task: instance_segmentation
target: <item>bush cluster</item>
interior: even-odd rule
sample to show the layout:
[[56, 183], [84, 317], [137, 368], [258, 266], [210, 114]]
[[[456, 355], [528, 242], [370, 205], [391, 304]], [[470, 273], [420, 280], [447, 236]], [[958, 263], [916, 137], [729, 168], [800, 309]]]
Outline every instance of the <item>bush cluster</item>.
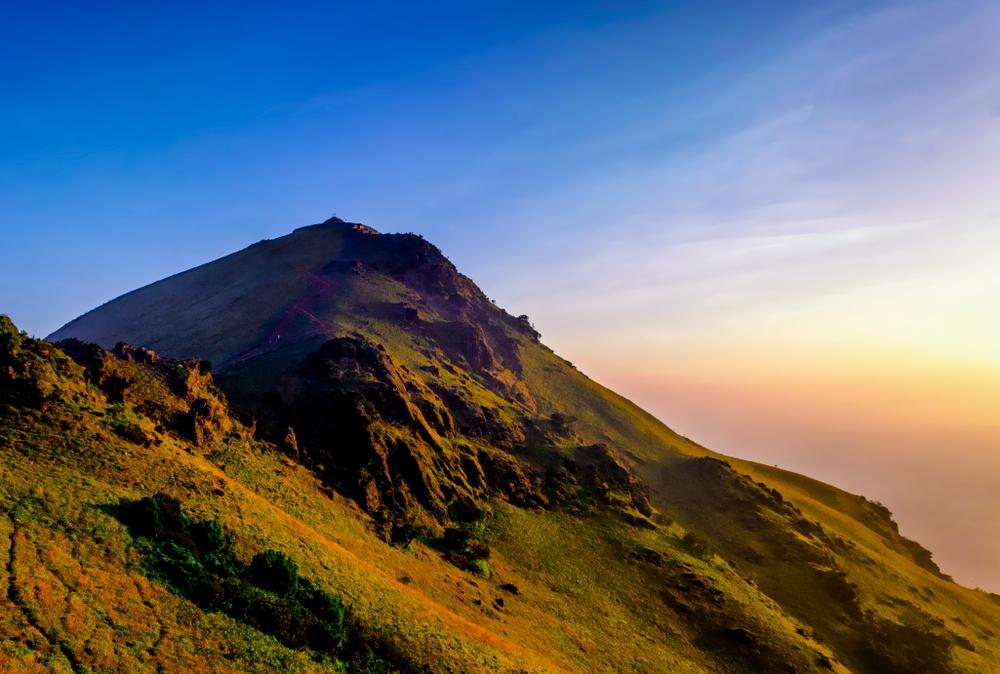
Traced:
[[[438, 546], [446, 552], [446, 559], [460, 568], [466, 569], [486, 578], [490, 578], [492, 574], [490, 567], [487, 561], [491, 552], [489, 545], [483, 540], [486, 536], [486, 527], [482, 520], [457, 522], [445, 530], [443, 539], [438, 540]], [[486, 517], [485, 513], [479, 512], [478, 517]]]
[[120, 518], [134, 535], [149, 541], [146, 563], [151, 572], [174, 590], [204, 610], [222, 612], [276, 638], [289, 647], [306, 648], [329, 653], [337, 652], [345, 643], [344, 606], [339, 599], [314, 586], [308, 579], [299, 576], [297, 564], [282, 552], [271, 550], [255, 555], [248, 566], [232, 553], [232, 536], [216, 521], [192, 522], [178, 500], [163, 493], [120, 505]]
[[138, 425], [142, 417], [138, 414], [126, 403], [112, 403], [107, 406], [107, 413], [110, 418], [110, 424], [114, 430], [119, 431], [129, 427]]
[[703, 538], [692, 532], [686, 532], [682, 539], [683, 543], [689, 547], [697, 556], [704, 557], [713, 554], [712, 548], [709, 542]]

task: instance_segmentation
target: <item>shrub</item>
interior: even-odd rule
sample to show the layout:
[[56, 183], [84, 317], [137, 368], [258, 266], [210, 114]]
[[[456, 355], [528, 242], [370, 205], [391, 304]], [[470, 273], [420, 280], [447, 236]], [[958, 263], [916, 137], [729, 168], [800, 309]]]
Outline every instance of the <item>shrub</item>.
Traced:
[[472, 522], [482, 520], [487, 516], [487, 508], [478, 503], [475, 499], [465, 495], [460, 495], [448, 505], [448, 512], [450, 517], [456, 520], [467, 522]]
[[206, 572], [201, 564], [188, 549], [180, 546], [171, 540], [165, 540], [159, 545], [154, 547], [147, 559], [147, 563], [153, 569], [155, 573], [163, 578], [183, 595], [189, 595], [194, 589], [203, 585], [206, 579]]
[[259, 630], [274, 636], [283, 643], [294, 648], [309, 646], [308, 628], [317, 623], [316, 619], [295, 602], [284, 597], [280, 597], [254, 588], [245, 588], [245, 593], [248, 597], [245, 619], [247, 623]]
[[281, 551], [268, 550], [255, 556], [249, 567], [239, 561], [232, 552], [232, 535], [216, 521], [191, 522], [178, 500], [163, 493], [119, 506], [119, 516], [135, 535], [150, 541], [145, 563], [155, 577], [205, 610], [219, 611], [273, 636], [292, 648], [306, 647], [330, 653], [337, 652], [345, 643], [345, 607], [339, 599], [314, 586], [306, 579], [299, 579], [297, 564]]
[[479, 559], [489, 559], [491, 552], [489, 545], [484, 542], [477, 540], [473, 540], [468, 543], [467, 549], [470, 556]]
[[487, 535], [484, 523], [480, 521], [473, 522], [461, 522], [445, 530], [444, 535], [444, 546], [448, 551], [447, 558], [458, 566], [464, 566], [467, 559], [488, 559], [491, 553], [489, 545], [481, 539]]
[[699, 556], [706, 556], [712, 552], [710, 544], [704, 539], [692, 532], [686, 532], [682, 539], [683, 543], [688, 546], [691, 550]]
[[177, 534], [186, 535], [190, 520], [182, 508], [179, 500], [162, 493], [149, 497], [145, 497], [135, 502], [121, 506], [124, 521], [134, 535], [153, 538], [171, 534]]
[[322, 621], [330, 624], [339, 630], [342, 628], [345, 614], [345, 608], [341, 600], [317, 588], [305, 587], [311, 585], [306, 579], [301, 579], [300, 583], [303, 587], [299, 593], [298, 599], [302, 604]]
[[469, 542], [471, 535], [468, 529], [464, 527], [454, 526], [445, 530], [444, 537], [445, 544], [452, 549], [459, 551], [463, 550]]
[[472, 559], [467, 562], [468, 569], [473, 572], [487, 579], [491, 578], [492, 572], [488, 562], [482, 559]]
[[239, 620], [245, 612], [245, 603], [243, 589], [238, 578], [232, 577], [222, 577], [218, 575], [212, 575], [205, 579], [207, 580], [195, 590], [195, 603], [203, 608], [221, 612]]
[[251, 562], [249, 573], [251, 582], [260, 587], [284, 596], [294, 593], [298, 587], [298, 569], [297, 564], [282, 552], [271, 550], [255, 555]]
[[129, 427], [138, 425], [141, 417], [135, 413], [131, 407], [125, 403], [112, 403], [107, 406], [107, 412], [110, 418], [110, 423], [112, 428], [117, 431], [121, 431]]
[[886, 674], [909, 674], [915, 672], [944, 672], [949, 670], [951, 643], [945, 636], [931, 632], [926, 632], [914, 625], [900, 624], [885, 620], [881, 620], [873, 624], [866, 625], [865, 636], [860, 652], [862, 661], [874, 671]]
[[229, 548], [229, 543], [226, 534], [222, 526], [218, 522], [207, 520], [198, 522], [190, 526], [190, 535], [203, 555], [211, 554]]
[[654, 512], [652, 519], [655, 524], [665, 527], [669, 527], [673, 523], [673, 519], [668, 515], [664, 513], [660, 512]]

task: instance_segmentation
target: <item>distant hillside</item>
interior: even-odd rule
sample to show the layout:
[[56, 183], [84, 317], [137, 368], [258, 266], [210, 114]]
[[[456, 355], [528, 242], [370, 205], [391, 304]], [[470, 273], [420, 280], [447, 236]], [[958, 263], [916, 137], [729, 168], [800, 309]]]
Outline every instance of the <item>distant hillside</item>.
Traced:
[[[928, 550], [900, 535], [886, 508], [803, 476], [718, 455], [677, 434], [625, 399], [595, 383], [541, 343], [527, 316], [513, 317], [495, 305], [432, 245], [414, 234], [388, 235], [336, 219], [275, 239], [129, 293], [71, 322], [44, 341], [28, 340], [7, 322], [0, 340], [0, 447], [10, 469], [1, 502], [7, 514], [9, 625], [30, 625], [41, 635], [26, 647], [15, 626], [0, 634], [0, 655], [24, 671], [64, 657], [75, 671], [157, 671], [196, 666], [243, 672], [246, 666], [337, 671], [824, 672], [1000, 672], [1000, 608], [992, 596], [956, 585], [940, 573]], [[162, 627], [159, 640], [115, 631], [114, 599], [68, 573], [53, 546], [89, 552], [107, 587], [142, 586]], [[46, 591], [26, 573], [33, 559], [51, 571]], [[155, 513], [190, 511], [187, 525]], [[101, 628], [73, 628], [75, 611]], [[268, 659], [248, 656], [266, 645]]]

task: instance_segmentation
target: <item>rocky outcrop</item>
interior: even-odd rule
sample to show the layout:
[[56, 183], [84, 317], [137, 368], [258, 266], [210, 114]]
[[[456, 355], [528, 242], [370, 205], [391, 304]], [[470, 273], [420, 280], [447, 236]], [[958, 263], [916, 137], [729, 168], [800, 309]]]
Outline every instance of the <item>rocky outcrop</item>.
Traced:
[[390, 356], [384, 347], [358, 335], [330, 339], [301, 362], [298, 385], [265, 396], [271, 406], [265, 420], [276, 443], [294, 427], [297, 460], [320, 469], [323, 479], [335, 489], [356, 500], [376, 520], [397, 525], [408, 518], [417, 506], [441, 521], [448, 521], [448, 504], [458, 499], [504, 498], [520, 505], [540, 503], [536, 487], [514, 453], [525, 441], [524, 431], [497, 409], [475, 405], [457, 391], [440, 386], [430, 387]]
[[301, 384], [295, 391], [267, 395], [274, 418], [269, 419], [273, 436], [294, 428], [298, 458], [305, 464], [320, 467], [323, 477], [332, 487], [355, 499], [370, 514], [383, 521], [398, 519], [418, 505], [437, 517], [446, 517], [447, 502], [458, 494], [470, 494], [475, 491], [447, 439], [455, 430], [454, 420], [438, 396], [391, 357], [382, 346], [360, 337], [342, 337], [329, 340], [303, 360], [300, 368]]
[[[221, 441], [234, 428], [225, 397], [216, 387], [210, 373], [211, 363], [196, 359], [184, 361], [160, 357], [152, 351], [120, 342], [110, 353], [97, 345], [71, 338], [57, 343], [57, 347], [83, 368], [84, 377], [106, 395], [109, 402], [122, 404], [151, 419], [161, 431], [173, 430], [202, 447], [208, 447]], [[129, 430], [134, 440], [148, 442], [148, 433], [140, 437], [136, 428]]]
[[653, 514], [646, 489], [624, 459], [616, 454], [612, 448], [602, 443], [596, 445], [580, 447], [574, 450], [572, 458], [566, 460], [566, 467], [574, 475], [583, 486], [594, 489], [602, 496], [614, 491], [627, 495], [631, 501], [631, 505], [644, 516], [648, 517]]
[[461, 357], [473, 370], [492, 370], [497, 364], [493, 350], [488, 343], [485, 332], [479, 325], [466, 321], [456, 321], [442, 324], [438, 329], [439, 340], [457, 360]]
[[50, 396], [56, 395], [64, 376], [78, 373], [79, 369], [60, 351], [47, 343], [31, 339], [21, 333], [6, 315], [0, 315], [0, 413], [7, 409], [24, 408], [43, 411], [48, 407]]

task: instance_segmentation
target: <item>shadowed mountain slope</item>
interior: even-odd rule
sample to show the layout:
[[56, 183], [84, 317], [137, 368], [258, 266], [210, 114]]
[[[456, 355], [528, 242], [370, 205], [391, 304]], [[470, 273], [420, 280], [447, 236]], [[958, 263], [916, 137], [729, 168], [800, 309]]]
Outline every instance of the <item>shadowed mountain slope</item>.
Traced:
[[[126, 402], [148, 418], [162, 416], [157, 428], [118, 433], [116, 442], [141, 446], [147, 465], [159, 465], [163, 437], [198, 459], [198, 470], [232, 480], [287, 525], [259, 527], [248, 547], [267, 547], [272, 536], [305, 568], [326, 539], [355, 552], [336, 558], [347, 607], [363, 617], [375, 652], [408, 654], [396, 664], [452, 671], [758, 671], [945, 672], [1000, 671], [999, 607], [987, 593], [961, 588], [942, 575], [926, 549], [900, 535], [885, 507], [802, 476], [718, 455], [677, 434], [630, 402], [595, 383], [542, 344], [527, 317], [512, 317], [494, 304], [433, 246], [415, 234], [385, 235], [335, 219], [247, 249], [122, 296], [75, 320], [28, 349], [73, 363], [56, 377], [82, 377], [106, 396], [91, 412]], [[420, 619], [383, 603], [361, 610], [370, 577], [373, 592], [383, 592], [379, 573], [400, 578], [407, 597], [466, 622], [450, 623], [440, 661], [428, 656]], [[174, 382], [174, 397], [127, 401], [134, 385], [98, 373], [119, 362], [166, 379], [186, 367], [198, 383], [189, 393]], [[235, 520], [230, 504], [159, 481], [185, 504]], [[14, 419], [35, 393], [14, 364], [6, 385], [21, 406], [8, 405]], [[122, 485], [110, 478], [87, 494], [150, 494], [161, 487]], [[273, 465], [284, 476], [281, 488], [257, 468]], [[241, 526], [252, 529], [260, 514], [240, 511]], [[11, 457], [30, 454], [21, 440], [11, 444]], [[164, 356], [183, 364], [163, 373]], [[332, 568], [319, 561], [316, 583]], [[182, 366], [193, 357], [215, 365]]]

